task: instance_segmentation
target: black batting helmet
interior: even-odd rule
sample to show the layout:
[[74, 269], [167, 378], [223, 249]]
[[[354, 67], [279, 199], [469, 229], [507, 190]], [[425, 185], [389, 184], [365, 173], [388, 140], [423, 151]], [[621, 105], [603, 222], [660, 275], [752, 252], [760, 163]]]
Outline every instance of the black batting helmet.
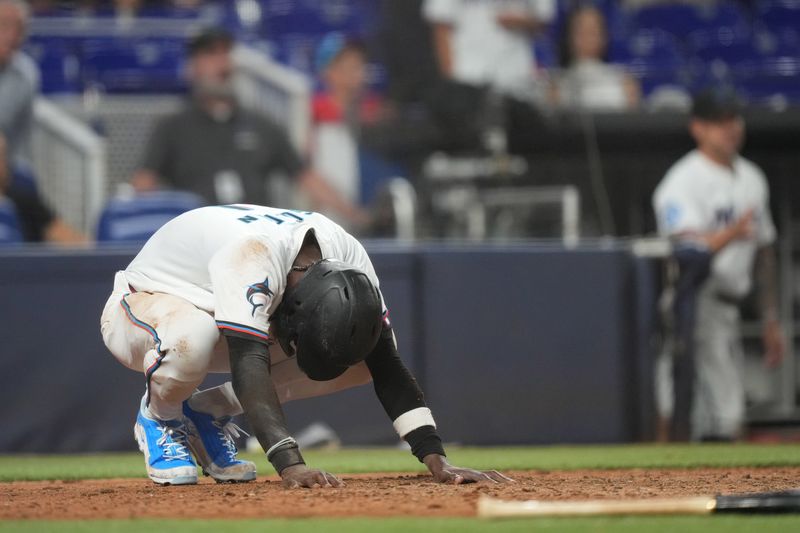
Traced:
[[382, 306], [379, 292], [364, 272], [342, 262], [331, 260], [323, 260], [310, 267], [302, 279], [294, 286], [286, 290], [281, 303], [272, 318], [274, 333], [285, 353], [291, 357], [296, 355], [298, 366], [311, 380], [324, 381], [336, 378], [351, 366], [365, 359], [375, 346], [381, 331]]

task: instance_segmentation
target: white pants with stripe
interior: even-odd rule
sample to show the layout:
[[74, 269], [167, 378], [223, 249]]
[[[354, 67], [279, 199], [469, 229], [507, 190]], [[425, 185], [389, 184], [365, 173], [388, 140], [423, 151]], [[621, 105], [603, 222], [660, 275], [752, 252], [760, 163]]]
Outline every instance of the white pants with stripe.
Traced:
[[[106, 346], [118, 361], [128, 368], [145, 374], [151, 414], [163, 420], [182, 418], [182, 402], [192, 397], [192, 406], [217, 416], [241, 414], [242, 410], [230, 383], [204, 391], [195, 391], [209, 373], [230, 373], [227, 343], [219, 332], [213, 316], [181, 298], [163, 293], [131, 292], [123, 272], [117, 272], [113, 291], [106, 304], [101, 317], [101, 333]], [[288, 359], [277, 344], [270, 347], [271, 376], [281, 403], [293, 400], [320, 396], [368, 383], [372, 379], [364, 362], [356, 365], [334, 380], [319, 382], [308, 379], [298, 367], [294, 358]]]
[[740, 327], [740, 313], [737, 305], [722, 301], [703, 290], [697, 302], [695, 346], [696, 383], [692, 416], [692, 434], [695, 439], [703, 437], [716, 437], [739, 438], [745, 418], [745, 393], [743, 377], [744, 356]]

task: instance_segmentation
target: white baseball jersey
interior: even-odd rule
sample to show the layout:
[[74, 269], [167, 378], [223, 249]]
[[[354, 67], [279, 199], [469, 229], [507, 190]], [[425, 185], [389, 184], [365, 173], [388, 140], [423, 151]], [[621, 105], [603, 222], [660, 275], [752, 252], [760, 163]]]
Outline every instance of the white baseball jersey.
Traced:
[[750, 209], [754, 210], [754, 235], [749, 239], [739, 239], [731, 242], [716, 254], [712, 262], [712, 271], [709, 283], [715, 284], [715, 289], [728, 296], [743, 297], [751, 288], [753, 263], [758, 248], [773, 243], [776, 234], [769, 208], [769, 194], [767, 182], [763, 173], [754, 163], [742, 157], [737, 157], [732, 168], [719, 165], [696, 149], [686, 155], [673, 165], [655, 191], [653, 201], [660, 234], [667, 236], [675, 236], [683, 234], [703, 234], [719, 231], [735, 221]]
[[523, 32], [508, 30], [497, 22], [497, 16], [501, 14], [529, 15], [548, 23], [555, 15], [555, 0], [426, 0], [424, 7], [424, 15], [430, 22], [452, 25], [452, 38], [451, 42], [454, 78], [467, 83], [478, 84], [491, 84], [512, 94], [530, 91], [535, 65], [531, 37]]
[[252, 336], [265, 341], [269, 340], [269, 318], [279, 304], [285, 289], [287, 276], [308, 231], [314, 231], [323, 258], [339, 260], [365, 272], [377, 288], [379, 282], [367, 253], [359, 242], [331, 220], [317, 213], [241, 204], [204, 207], [180, 215], [163, 226], [151, 237], [124, 272], [130, 287], [137, 291], [171, 294], [182, 298], [213, 315], [220, 329]]

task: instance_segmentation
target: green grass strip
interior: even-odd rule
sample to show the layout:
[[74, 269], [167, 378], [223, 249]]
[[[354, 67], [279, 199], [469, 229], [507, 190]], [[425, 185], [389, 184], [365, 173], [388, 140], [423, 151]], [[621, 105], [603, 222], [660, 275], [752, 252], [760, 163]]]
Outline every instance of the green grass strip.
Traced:
[[[550, 446], [489, 448], [451, 447], [448, 451], [451, 463], [481, 469], [520, 470], [557, 470], [590, 469], [732, 467], [800, 466], [800, 445], [704, 444], [689, 445]], [[136, 453], [49, 456], [13, 455], [0, 456], [0, 481], [28, 480], [110, 478], [141, 478], [145, 476], [142, 454]], [[309, 451], [304, 454], [309, 465], [336, 473], [403, 472], [424, 472], [424, 467], [405, 450], [375, 448], [371, 449], [345, 449], [337, 451]], [[262, 474], [269, 475], [275, 473], [262, 454], [243, 454], [244, 458], [254, 460]]]
[[315, 519], [247, 520], [149, 520], [67, 521], [28, 521], [0, 522], [0, 532], [10, 531], [27, 533], [51, 531], [62, 533], [129, 533], [145, 531], [168, 531], [172, 533], [235, 533], [243, 532], [318, 533], [391, 533], [438, 532], [447, 533], [482, 532], [513, 533], [535, 531], [558, 532], [644, 532], [653, 533], [679, 531], [683, 533], [692, 532], [705, 532], [757, 531], [761, 533], [797, 531], [800, 526], [800, 518], [792, 516], [717, 516], [681, 517], [625, 517], [538, 519], [495, 521], [490, 522], [474, 519]]

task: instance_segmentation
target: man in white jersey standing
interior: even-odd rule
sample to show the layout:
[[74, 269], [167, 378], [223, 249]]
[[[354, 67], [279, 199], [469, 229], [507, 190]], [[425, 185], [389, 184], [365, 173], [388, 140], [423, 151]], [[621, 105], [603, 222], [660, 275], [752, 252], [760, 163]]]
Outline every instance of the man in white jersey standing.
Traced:
[[547, 25], [556, 15], [556, 2], [552, 0], [425, 0], [422, 13], [432, 26], [433, 42], [441, 73], [446, 78], [451, 78], [467, 84], [493, 87], [503, 94], [526, 100], [530, 99], [537, 73], [532, 41], [533, 35], [546, 29]]
[[[118, 273], [100, 322], [105, 345], [123, 365], [146, 374], [147, 384], [134, 429], [150, 478], [158, 484], [191, 484], [197, 481], [196, 459], [204, 473], [219, 481], [249, 481], [256, 478], [255, 464], [237, 459], [233, 439], [239, 432], [231, 417], [242, 412], [286, 487], [341, 486], [340, 480], [327, 472], [307, 468], [295, 440], [289, 434], [281, 406], [283, 402], [322, 395], [373, 381], [377, 395], [399, 435], [409, 443], [414, 454], [440, 482], [506, 481], [502, 474], [459, 468], [448, 464], [436, 426], [417, 383], [401, 361], [373, 266], [360, 242], [321, 214], [249, 205], [205, 207], [180, 215], [157, 231], [125, 270]], [[203, 391], [195, 390], [209, 372], [231, 372], [231, 382]]]
[[[735, 94], [725, 89], [708, 89], [698, 94], [693, 102], [690, 131], [698, 146], [673, 165], [655, 191], [653, 201], [660, 233], [673, 239], [705, 246], [712, 255], [711, 272], [702, 285], [697, 299], [694, 338], [695, 381], [691, 417], [691, 433], [694, 440], [735, 440], [740, 436], [745, 414], [745, 397], [742, 374], [743, 352], [740, 335], [739, 304], [755, 284], [762, 315], [765, 364], [776, 366], [783, 356], [784, 344], [777, 311], [776, 268], [774, 244], [776, 234], [769, 208], [769, 194], [767, 182], [761, 168], [738, 154], [743, 142], [745, 126]], [[662, 400], [659, 409], [662, 416], [670, 416], [671, 406]]]

